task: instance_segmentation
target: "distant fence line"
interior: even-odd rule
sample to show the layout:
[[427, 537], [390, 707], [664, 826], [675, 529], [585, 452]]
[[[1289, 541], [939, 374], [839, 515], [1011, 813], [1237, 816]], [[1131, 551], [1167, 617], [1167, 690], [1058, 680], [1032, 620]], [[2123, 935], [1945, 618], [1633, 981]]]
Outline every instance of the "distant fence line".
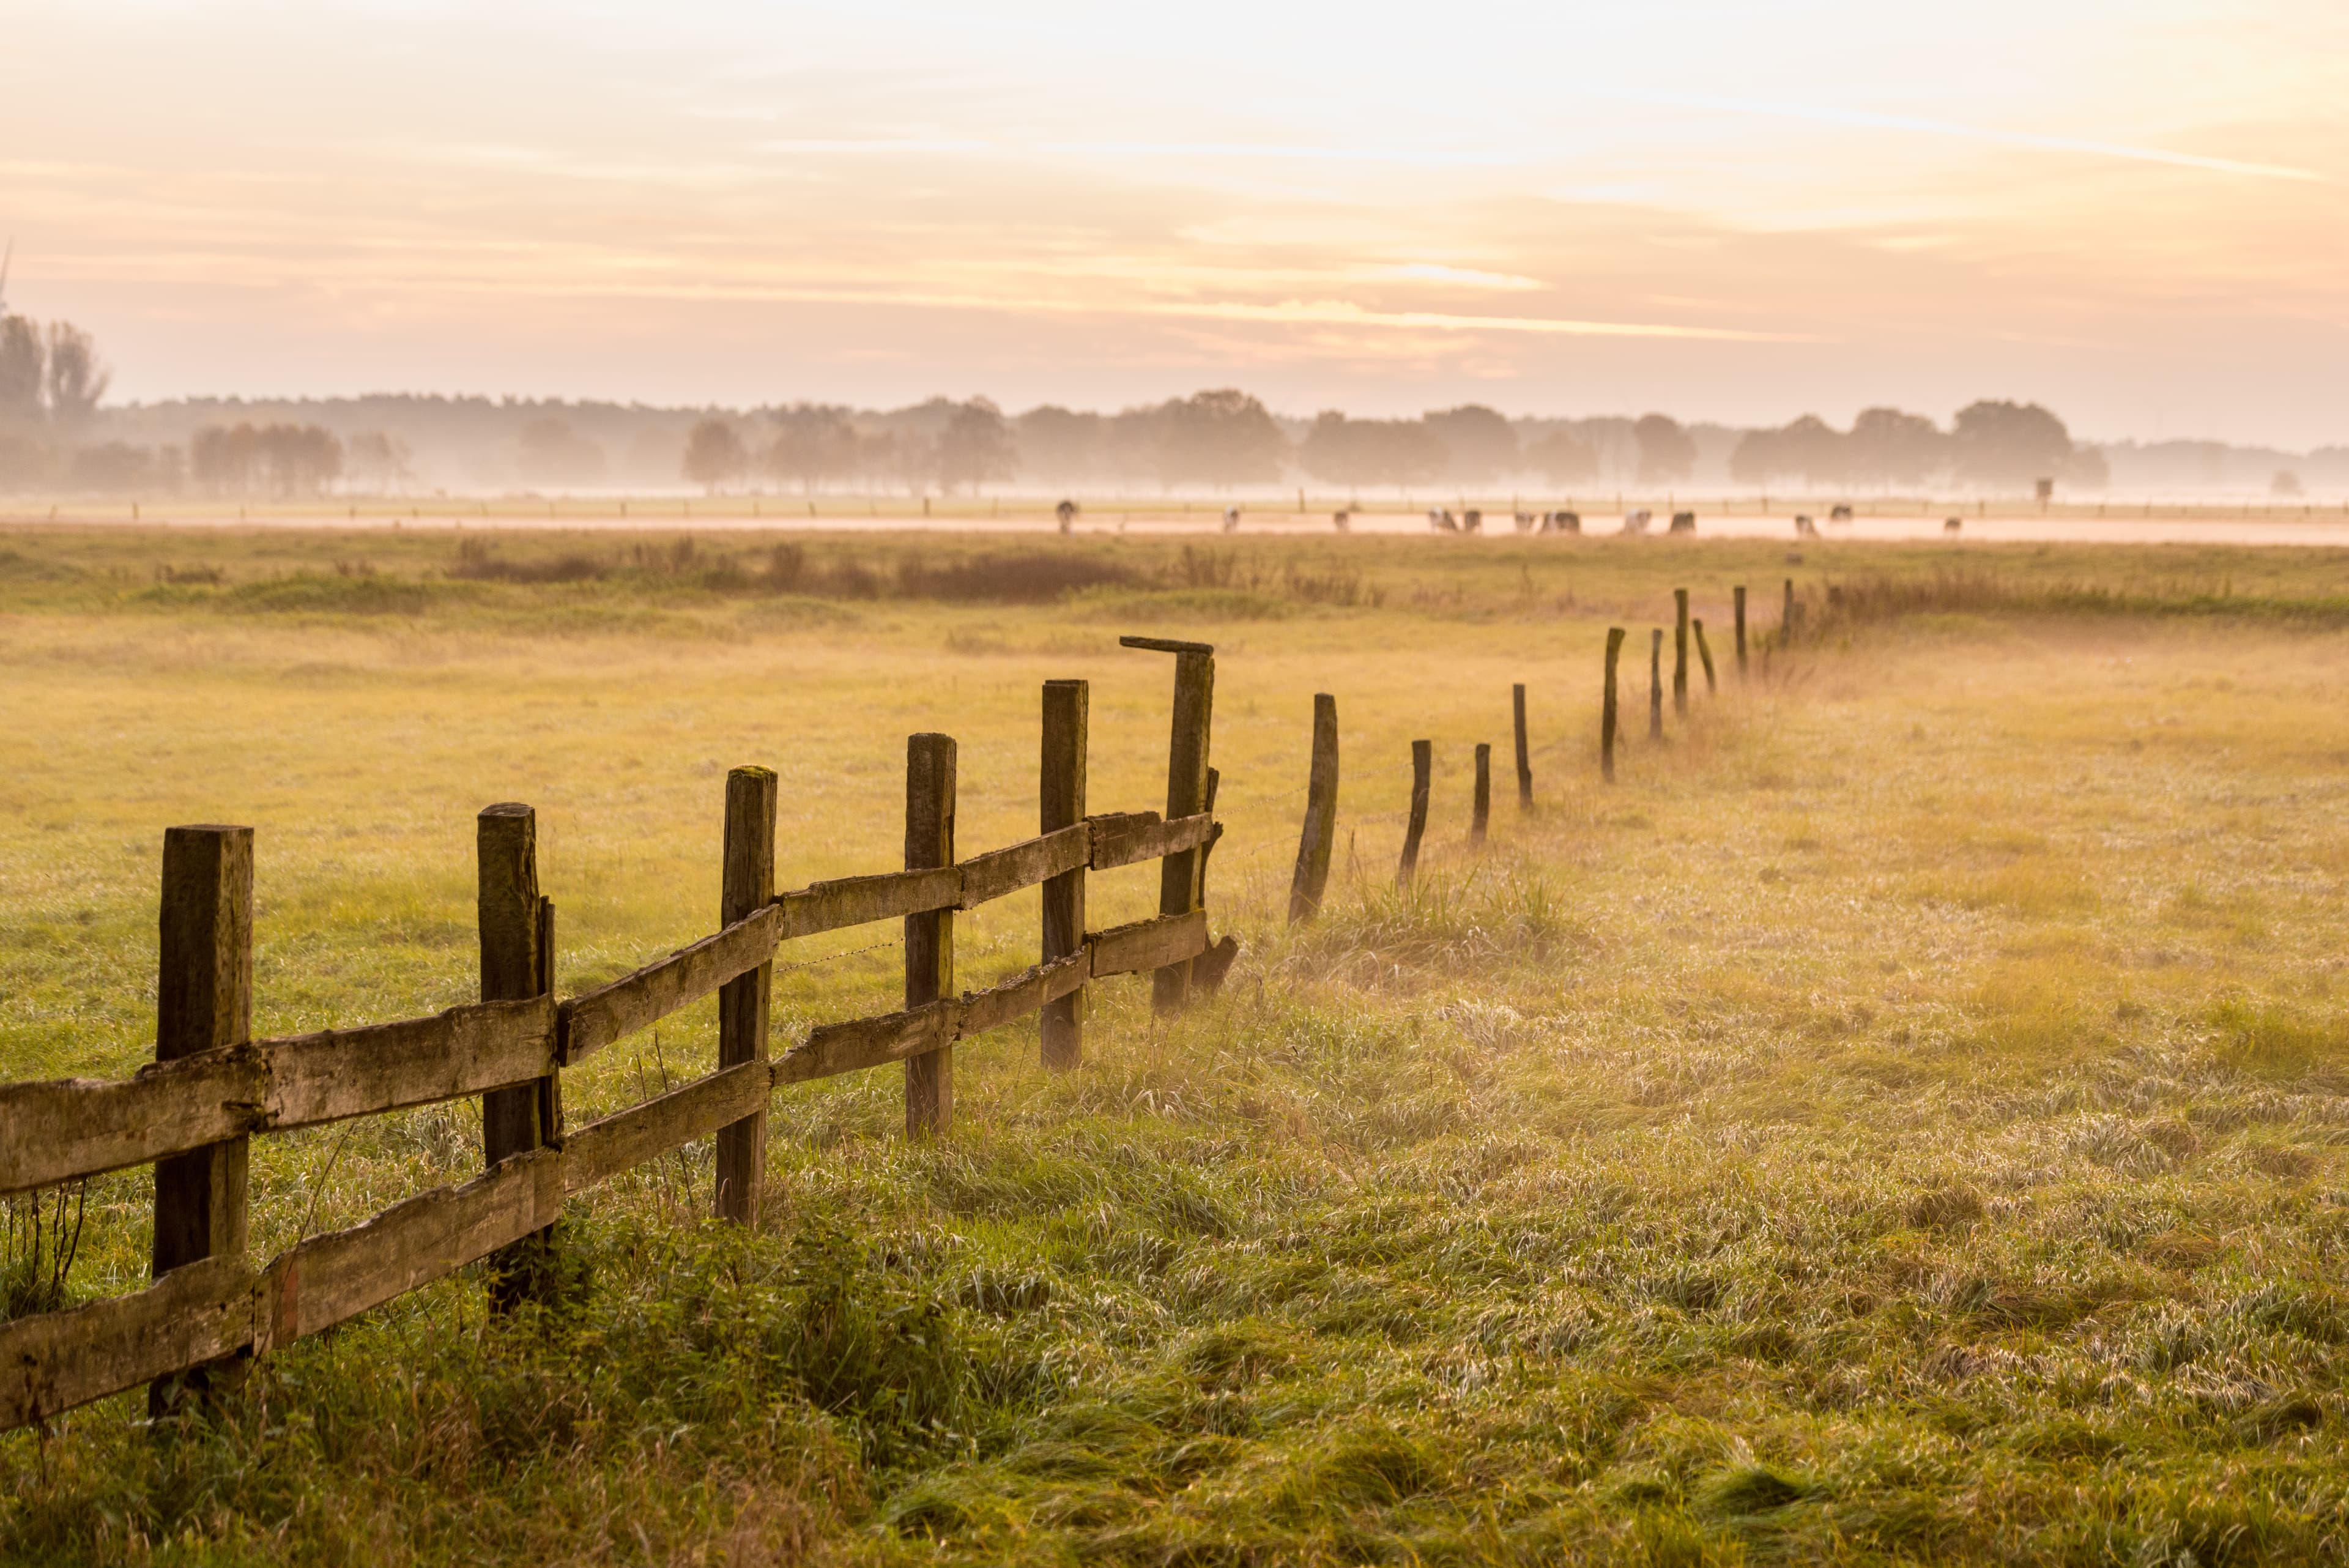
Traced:
[[[1045, 683], [1037, 836], [960, 860], [955, 857], [956, 742], [939, 733], [907, 740], [905, 869], [773, 891], [777, 775], [765, 768], [735, 768], [727, 779], [720, 930], [610, 983], [560, 1000], [554, 995], [554, 906], [539, 891], [535, 811], [523, 804], [490, 805], [476, 821], [481, 1000], [428, 1017], [260, 1041], [251, 1040], [254, 830], [238, 826], [175, 826], [164, 836], [156, 1063], [128, 1081], [67, 1080], [0, 1085], [0, 1192], [20, 1192], [140, 1164], [154, 1164], [153, 1284], [141, 1292], [0, 1324], [0, 1430], [25, 1425], [145, 1383], [157, 1416], [206, 1395], [244, 1363], [486, 1258], [498, 1306], [551, 1293], [550, 1232], [566, 1199], [634, 1166], [714, 1134], [717, 1214], [747, 1224], [758, 1217], [768, 1098], [779, 1087], [903, 1061], [909, 1137], [942, 1135], [952, 1123], [954, 1045], [1030, 1013], [1043, 1014], [1042, 1060], [1061, 1070], [1081, 1061], [1084, 989], [1092, 980], [1148, 970], [1162, 1013], [1219, 983], [1237, 946], [1209, 943], [1205, 888], [1217, 776], [1208, 761], [1215, 659], [1209, 645], [1127, 637], [1123, 645], [1174, 654], [1175, 671], [1166, 813], [1087, 813], [1087, 682]], [[481, 1096], [485, 1174], [407, 1199], [356, 1227], [305, 1240], [258, 1268], [247, 1259], [247, 1158], [252, 1136]], [[781, 1054], [769, 1053], [773, 954], [781, 942], [892, 918], [905, 920], [904, 1008], [815, 1028]], [[720, 1007], [717, 1070], [657, 1097], [571, 1130], [561, 1117], [562, 1071], [713, 992]], [[954, 992], [953, 915], [1038, 884], [1044, 889], [1040, 962], [981, 992]], [[1085, 876], [1154, 859], [1161, 864], [1160, 913], [1104, 930], [1085, 929]]]

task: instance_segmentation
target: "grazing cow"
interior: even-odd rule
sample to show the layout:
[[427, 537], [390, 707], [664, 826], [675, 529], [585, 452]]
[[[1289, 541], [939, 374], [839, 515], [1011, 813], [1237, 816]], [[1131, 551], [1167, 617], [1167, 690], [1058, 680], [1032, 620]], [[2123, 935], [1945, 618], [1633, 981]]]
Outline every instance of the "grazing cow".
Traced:
[[1063, 499], [1054, 508], [1060, 532], [1065, 535], [1072, 532], [1072, 524], [1079, 513], [1079, 507], [1072, 500]]
[[1795, 531], [1797, 537], [1817, 537], [1817, 530], [1813, 519], [1806, 514], [1797, 514], [1794, 520]]
[[1625, 535], [1645, 535], [1651, 520], [1651, 513], [1647, 509], [1640, 509], [1626, 514], [1622, 531]]
[[1239, 526], [1241, 513], [1236, 505], [1225, 509], [1222, 522], [1223, 531], [1228, 534], [1237, 532]]
[[1431, 527], [1433, 531], [1458, 533], [1458, 525], [1448, 509], [1439, 510], [1431, 509], [1428, 514]]
[[1961, 517], [1952, 516], [1945, 519], [1942, 527], [1942, 532], [1945, 536], [1953, 536], [1961, 534], [1962, 525]]
[[1545, 514], [1543, 532], [1570, 533], [1578, 535], [1581, 532], [1581, 519], [1577, 512], [1560, 510]]
[[1831, 508], [1828, 519], [1830, 523], [1850, 523], [1853, 519], [1853, 509], [1847, 504], [1837, 504]]
[[1336, 531], [1342, 533], [1350, 532], [1350, 509], [1341, 509], [1333, 513], [1333, 522]]
[[1675, 512], [1670, 521], [1668, 532], [1671, 534], [1693, 534], [1696, 530], [1696, 517], [1694, 512]]
[[1533, 532], [1538, 520], [1536, 514], [1519, 509], [1514, 513], [1513, 520], [1516, 531], [1521, 534]]
[[1483, 519], [1483, 515], [1480, 510], [1470, 509], [1464, 512], [1462, 519], [1462, 530], [1465, 533], [1473, 534], [1481, 533]]

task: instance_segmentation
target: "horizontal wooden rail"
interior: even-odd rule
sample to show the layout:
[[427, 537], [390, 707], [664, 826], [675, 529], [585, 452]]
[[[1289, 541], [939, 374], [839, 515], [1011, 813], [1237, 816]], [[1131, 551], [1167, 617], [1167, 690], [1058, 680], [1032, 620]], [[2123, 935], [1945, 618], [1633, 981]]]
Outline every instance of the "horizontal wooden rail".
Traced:
[[[1104, 815], [946, 867], [826, 881], [784, 895], [742, 920], [617, 980], [556, 1003], [551, 998], [467, 1004], [428, 1017], [273, 1040], [152, 1065], [128, 1082], [72, 1079], [0, 1085], [0, 1193], [24, 1190], [150, 1161], [231, 1137], [427, 1105], [529, 1081], [585, 1058], [703, 998], [771, 960], [781, 941], [910, 914], [974, 907], [1078, 868], [1110, 869], [1188, 850], [1210, 840], [1217, 828], [1206, 813], [1170, 822], [1148, 812]], [[1095, 976], [1153, 966], [1096, 960]], [[1123, 943], [1149, 922], [1104, 935]]]
[[[210, 1258], [176, 1269], [144, 1292], [0, 1324], [0, 1429], [16, 1428], [249, 1347], [259, 1354], [337, 1324], [476, 1261], [554, 1222], [565, 1198], [751, 1114], [775, 1087], [879, 1065], [967, 1039], [1029, 1014], [1098, 976], [1153, 969], [1195, 956], [1207, 946], [1205, 911], [1150, 919], [1089, 935], [1082, 950], [991, 988], [916, 1009], [816, 1028], [801, 1046], [773, 1062], [741, 1063], [571, 1132], [560, 1145], [511, 1157], [480, 1178], [414, 1197], [356, 1227], [304, 1241], [256, 1272], [237, 1258]], [[356, 1085], [347, 1091], [315, 1090], [308, 1114], [350, 1115], [349, 1101], [372, 1090]], [[532, 1004], [497, 1002], [445, 1013], [512, 1022]], [[239, 1072], [284, 1045], [307, 1047], [330, 1036], [312, 1035], [236, 1053]], [[88, 1087], [132, 1090], [145, 1080]], [[410, 1094], [419, 1078], [388, 1079]], [[552, 1037], [551, 1018], [540, 1020], [541, 1036]]]
[[126, 1083], [75, 1079], [0, 1085], [0, 1193], [21, 1190], [150, 1161], [236, 1136], [292, 1128], [438, 1102], [533, 1079], [556, 1064], [556, 1009], [552, 998], [467, 1004], [429, 1017], [264, 1041], [152, 1064]]

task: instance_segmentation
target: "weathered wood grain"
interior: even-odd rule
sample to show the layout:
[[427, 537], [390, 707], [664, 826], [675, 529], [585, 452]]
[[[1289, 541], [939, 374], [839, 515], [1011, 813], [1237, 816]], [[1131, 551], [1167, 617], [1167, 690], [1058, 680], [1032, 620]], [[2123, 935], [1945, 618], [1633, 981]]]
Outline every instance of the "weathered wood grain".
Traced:
[[565, 1135], [564, 1179], [565, 1192], [582, 1191], [622, 1171], [757, 1115], [766, 1108], [771, 1091], [771, 1063], [758, 1059], [722, 1069], [660, 1096], [589, 1124]]
[[770, 961], [787, 919], [779, 906], [771, 905], [705, 939], [595, 990], [562, 1002], [564, 1063], [567, 1066], [713, 992], [729, 981]]
[[1164, 915], [1119, 926], [1089, 936], [1092, 978], [1146, 970], [1156, 970], [1194, 958], [1207, 946], [1207, 920], [1204, 909], [1178, 915]]
[[1212, 813], [1204, 811], [1171, 821], [1161, 820], [1156, 813], [1119, 814], [1090, 819], [1093, 826], [1093, 851], [1090, 865], [1093, 870], [1105, 870], [1188, 851], [1203, 844], [1214, 830]]
[[956, 907], [961, 897], [961, 867], [950, 865], [916, 870], [902, 871], [817, 882], [805, 888], [778, 896], [773, 904], [780, 916], [778, 940], [786, 940], [876, 921]]
[[899, 1012], [817, 1027], [811, 1031], [806, 1041], [773, 1062], [773, 1081], [777, 1085], [812, 1080], [921, 1055], [954, 1043], [962, 1003], [949, 999]]
[[424, 1105], [527, 1081], [553, 1070], [555, 1060], [555, 1005], [550, 998], [463, 1005], [430, 1017], [256, 1042], [157, 1064], [127, 1081], [66, 1080], [0, 1085], [0, 1192], [20, 1190], [166, 1158], [233, 1137], [285, 1129]]
[[[1083, 953], [1087, 871], [1094, 847], [1092, 829], [1086, 821], [1089, 757], [1089, 683], [1080, 679], [1045, 681], [1042, 691], [1039, 789], [1040, 829], [1047, 835], [1072, 829], [1083, 836], [1087, 852], [1082, 862], [1043, 883], [1040, 899], [1040, 957], [1046, 963]], [[1046, 1005], [1040, 1024], [1040, 1055], [1044, 1067], [1059, 1071], [1071, 1070], [1081, 1062], [1084, 1002], [1081, 982]]]
[[1042, 1010], [1047, 1003], [1079, 989], [1091, 976], [1090, 953], [1083, 950], [1056, 961], [1033, 966], [1001, 984], [975, 992], [966, 992], [960, 1000], [962, 1011], [957, 1025], [957, 1039], [968, 1039]]
[[[760, 766], [732, 769], [727, 780], [720, 919], [729, 925], [769, 909], [772, 900], [779, 782], [776, 773]], [[750, 1226], [757, 1222], [765, 1170], [766, 1100], [763, 1093], [746, 1116], [719, 1130], [714, 1153], [714, 1209], [718, 1217]], [[729, 1068], [768, 1060], [771, 1008], [771, 965], [763, 963], [726, 982], [719, 990], [719, 1067]]]
[[970, 857], [960, 863], [961, 892], [958, 908], [966, 910], [1089, 865], [1092, 853], [1092, 834], [1086, 824], [1080, 822], [1006, 847]]
[[253, 1341], [253, 1275], [241, 1256], [221, 1255], [182, 1264], [145, 1290], [67, 1311], [22, 1318], [0, 1325], [0, 1430], [29, 1424], [80, 1405], [234, 1354]]
[[310, 1239], [274, 1259], [256, 1285], [253, 1337], [258, 1354], [349, 1319], [546, 1229], [558, 1219], [564, 1192], [565, 1155], [560, 1149], [542, 1147], [511, 1157], [473, 1180], [418, 1195], [353, 1228]]

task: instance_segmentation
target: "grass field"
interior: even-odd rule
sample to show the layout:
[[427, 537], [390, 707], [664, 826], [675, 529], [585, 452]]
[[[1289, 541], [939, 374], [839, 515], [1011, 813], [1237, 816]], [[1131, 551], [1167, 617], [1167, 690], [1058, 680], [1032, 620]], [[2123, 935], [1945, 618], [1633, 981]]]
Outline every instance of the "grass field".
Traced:
[[[1168, 661], [1114, 647], [1120, 631], [1208, 638], [1219, 646], [1214, 753], [1224, 777], [1210, 906], [1245, 948], [1223, 995], [1172, 1024], [1151, 1020], [1144, 981], [1101, 983], [1081, 1072], [1042, 1074], [1031, 1027], [963, 1048], [953, 1137], [907, 1147], [894, 1071], [778, 1095], [765, 1227], [748, 1236], [709, 1223], [708, 1150], [647, 1168], [577, 1203], [566, 1229], [591, 1282], [569, 1310], [492, 1323], [476, 1277], [444, 1282], [268, 1360], [219, 1424], [157, 1434], [131, 1396], [0, 1439], [0, 1559], [69, 1563], [2313, 1563], [2349, 1555], [2348, 1010], [2340, 940], [2349, 877], [2349, 552], [1766, 545], [1649, 541], [1077, 542], [1043, 566], [957, 539], [597, 538], [24, 530], [0, 537], [0, 1075], [126, 1075], [151, 1050], [155, 881], [166, 825], [243, 821], [257, 828], [257, 1032], [410, 1015], [472, 996], [472, 814], [501, 799], [535, 804], [569, 992], [714, 928], [723, 770], [751, 762], [782, 773], [781, 883], [894, 866], [906, 732], [958, 737], [965, 853], [1033, 833], [1038, 683], [1092, 679], [1094, 810], [1163, 805]], [[479, 1168], [478, 1116], [460, 1106], [255, 1141], [254, 1248], [263, 1254]], [[1644, 658], [1629, 675], [1621, 781], [1597, 783], [1598, 656], [1607, 625], [1668, 626], [1672, 586], [1692, 588], [1724, 680], [1648, 742]], [[895, 1004], [894, 927], [807, 941], [778, 956], [777, 1033]], [[1331, 907], [1309, 928], [1281, 927], [1316, 691], [1338, 695], [1346, 763]], [[709, 1065], [713, 1007], [570, 1075], [574, 1121]], [[92, 1182], [72, 1299], [136, 1288], [145, 1271], [144, 1174]], [[1737, 683], [1727, 655], [1731, 584], [1768, 628], [1792, 576], [1826, 635]], [[1033, 961], [1034, 894], [965, 919], [957, 949], [966, 987]], [[1436, 742], [1436, 814], [1416, 887], [1392, 888], [1413, 737]], [[1530, 687], [1537, 808], [1521, 816], [1507, 774], [1509, 685]], [[1493, 841], [1466, 844], [1469, 752], [1496, 746]], [[1095, 877], [1095, 925], [1147, 911], [1154, 873]], [[1068, 591], [1018, 603], [1040, 572]]]

